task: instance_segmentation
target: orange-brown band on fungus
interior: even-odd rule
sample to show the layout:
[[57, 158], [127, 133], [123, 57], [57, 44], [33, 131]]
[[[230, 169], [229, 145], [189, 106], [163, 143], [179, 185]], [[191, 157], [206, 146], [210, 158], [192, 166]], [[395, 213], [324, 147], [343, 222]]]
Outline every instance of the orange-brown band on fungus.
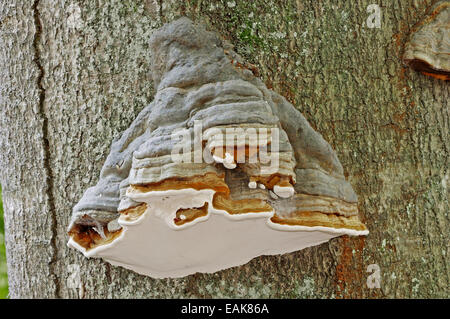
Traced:
[[430, 76], [440, 80], [449, 81], [450, 81], [450, 73], [431, 73], [423, 71], [421, 71], [421, 73], [427, 76]]
[[[332, 214], [336, 214], [340, 216], [345, 216], [347, 217], [358, 214], [358, 210], [357, 203], [353, 203], [332, 197], [320, 195], [314, 195], [302, 193], [297, 193], [299, 194], [295, 194], [296, 206], [297, 209], [304, 208], [303, 212], [304, 211], [318, 211], [322, 213]], [[318, 207], [313, 210], [307, 208], [313, 206]]]
[[194, 208], [183, 209], [179, 209], [176, 213], [176, 217], [174, 219], [174, 223], [178, 226], [180, 226], [189, 222], [191, 222], [196, 219], [200, 217], [206, 216], [208, 212], [208, 203], [205, 203], [202, 207]]
[[339, 229], [340, 228], [351, 229], [359, 231], [362, 231], [367, 229], [363, 223], [359, 220], [358, 216], [354, 216], [346, 217], [336, 214], [329, 214], [318, 212], [296, 212], [287, 217], [281, 217], [276, 214], [271, 218], [272, 222], [284, 225], [301, 226], [313, 227], [316, 226], [335, 228]]
[[85, 225], [80, 225], [78, 224], [71, 228], [71, 229], [68, 233], [69, 235], [74, 241], [87, 250], [94, 248], [98, 246], [104, 245], [109, 243], [116, 239], [121, 233], [122, 229], [113, 232], [109, 232], [106, 226], [102, 227], [106, 238], [102, 238], [95, 229], [91, 226]]
[[[268, 189], [273, 189], [274, 186], [277, 185], [281, 187], [287, 187], [295, 185], [292, 176], [288, 176], [277, 173], [271, 175], [267, 176], [251, 176], [250, 180], [264, 185]], [[239, 164], [241, 162], [246, 162], [253, 156], [259, 152], [259, 147], [250, 147], [247, 145], [243, 146], [234, 146], [233, 152], [234, 162]], [[226, 147], [221, 147], [222, 149], [221, 158], [225, 159]], [[242, 155], [242, 151], [245, 147], [245, 161], [237, 156]], [[217, 148], [212, 148], [211, 151], [215, 156], [217, 152]], [[267, 145], [270, 145], [270, 140], [269, 142]]]
[[178, 177], [168, 178], [163, 180], [159, 182], [142, 185], [131, 185], [128, 191], [131, 193], [144, 193], [152, 191], [160, 191], [177, 190], [189, 188], [196, 189], [194, 190], [212, 189], [219, 193], [229, 195], [230, 190], [224, 180], [224, 174], [218, 175], [214, 173], [206, 173], [206, 174], [197, 176], [189, 177]]
[[216, 193], [213, 198], [213, 207], [217, 209], [226, 211], [231, 215], [235, 214], [254, 213], [264, 212], [268, 212], [272, 211], [272, 206], [265, 201], [260, 199], [250, 198], [248, 199], [234, 200], [227, 196], [221, 195], [223, 194]]
[[[131, 191], [136, 192], [143, 192], [177, 190], [192, 188], [197, 190], [208, 189], [212, 189], [216, 191], [213, 197], [212, 205], [215, 209], [227, 211], [230, 215], [239, 214], [265, 212], [269, 212], [273, 210], [272, 206], [265, 200], [253, 198], [234, 200], [230, 197], [230, 192], [223, 175], [220, 176], [214, 173], [206, 173], [205, 175], [189, 177], [190, 178], [170, 178], [157, 183], [142, 185], [131, 185]], [[365, 226], [360, 222], [357, 216], [344, 217], [340, 212], [331, 213], [299, 211], [292, 214], [288, 217], [282, 217], [275, 214], [271, 220], [275, 223], [290, 225], [319, 226], [338, 228], [345, 228], [359, 230], [366, 230]], [[207, 215], [208, 209], [207, 203], [201, 207], [197, 207], [186, 209], [179, 209], [174, 220], [176, 225], [182, 225], [190, 222], [200, 217]], [[276, 185], [290, 185], [290, 177], [283, 176], [278, 174], [274, 174], [268, 177], [258, 179], [258, 181], [263, 183], [269, 187]], [[145, 210], [147, 206], [145, 204], [129, 209], [121, 213], [127, 215], [127, 218], [134, 219], [140, 216]], [[353, 213], [353, 210], [358, 211], [354, 204], [342, 202], [338, 202], [342, 205], [346, 204], [349, 213]], [[324, 197], [320, 199], [333, 203], [336, 199]], [[309, 197], [313, 198], [318, 196], [302, 194], [297, 194], [297, 196]]]
[[273, 189], [275, 185], [277, 185], [281, 187], [285, 187], [292, 186], [295, 184], [293, 180], [292, 176], [288, 176], [277, 173], [276, 173], [269, 176], [254, 176], [250, 177], [250, 181], [254, 181], [263, 184], [268, 189]]
[[147, 208], [147, 204], [145, 203], [140, 204], [140, 205], [123, 210], [119, 212], [123, 217], [125, 220], [130, 222], [135, 220], [139, 218], [146, 210]]
[[[207, 189], [211, 189], [215, 191], [213, 198], [213, 206], [215, 209], [224, 210], [231, 214], [266, 212], [272, 211], [272, 207], [265, 200], [252, 198], [236, 200], [231, 199], [230, 195], [230, 191], [224, 180], [224, 175], [218, 175], [214, 173], [206, 173], [205, 175], [195, 176], [187, 178], [169, 178], [159, 182], [145, 185], [131, 185], [129, 192], [139, 193], [155, 191], [180, 190], [182, 189], [191, 188], [198, 190]], [[198, 208], [191, 208], [193, 209], [190, 213], [191, 218], [184, 220], [182, 224], [189, 222], [199, 217], [204, 216], [203, 211], [205, 206]], [[205, 211], [207, 214], [207, 206]], [[177, 218], [179, 218], [178, 213], [177, 214]]]
[[441, 80], [448, 81], [450, 80], [450, 73], [449, 71], [441, 70], [437, 70], [433, 68], [430, 64], [424, 61], [418, 59], [415, 59], [411, 60], [406, 60], [406, 63], [413, 69], [420, 72], [425, 75], [433, 77]]

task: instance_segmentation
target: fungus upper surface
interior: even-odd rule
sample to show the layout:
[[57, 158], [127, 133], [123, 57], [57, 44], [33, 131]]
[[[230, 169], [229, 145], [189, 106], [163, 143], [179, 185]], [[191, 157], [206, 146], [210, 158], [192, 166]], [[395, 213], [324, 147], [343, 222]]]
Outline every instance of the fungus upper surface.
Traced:
[[[153, 60], [152, 75], [157, 90], [153, 102], [146, 107], [119, 139], [113, 142], [96, 186], [89, 188], [74, 208], [69, 229], [69, 246], [79, 249], [88, 257], [101, 257], [110, 262], [153, 277], [179, 277], [198, 272], [212, 272], [242, 264], [259, 255], [286, 253], [322, 243], [339, 235], [365, 235], [369, 232], [358, 217], [357, 196], [343, 175], [343, 169], [334, 151], [321, 135], [313, 130], [301, 113], [281, 96], [270, 90], [249, 70], [241, 67], [246, 63], [214, 34], [184, 17], [156, 30], [150, 40]], [[179, 132], [179, 139], [174, 139], [174, 132]], [[183, 154], [175, 161], [174, 154]]]
[[450, 78], [450, 0], [436, 2], [428, 11], [426, 17], [413, 28], [409, 39], [405, 47], [404, 61], [412, 68], [426, 75], [448, 81]]

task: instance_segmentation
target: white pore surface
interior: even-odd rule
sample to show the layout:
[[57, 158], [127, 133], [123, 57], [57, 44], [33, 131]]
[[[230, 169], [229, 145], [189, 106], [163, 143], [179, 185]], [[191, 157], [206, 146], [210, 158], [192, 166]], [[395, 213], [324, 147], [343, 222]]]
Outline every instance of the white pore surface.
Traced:
[[257, 185], [258, 184], [254, 181], [250, 181], [248, 184], [248, 187], [252, 189], [256, 189]]
[[292, 197], [295, 193], [295, 191], [293, 187], [292, 186], [286, 187], [275, 185], [274, 188], [274, 193], [283, 198], [287, 198]]
[[[128, 194], [133, 200], [147, 203], [148, 208], [137, 220], [130, 222], [125, 220], [124, 216], [119, 217], [119, 223], [123, 228], [121, 235], [112, 242], [87, 251], [71, 239], [68, 245], [82, 251], [86, 257], [100, 257], [114, 265], [118, 265], [155, 278], [180, 277], [198, 272], [211, 273], [227, 268], [244, 264], [256, 256], [282, 254], [323, 243], [334, 237], [345, 234], [354, 235], [367, 235], [367, 231], [362, 232], [346, 229], [337, 229], [325, 227], [287, 226], [269, 222], [273, 213], [249, 213], [237, 215], [231, 215], [224, 211], [212, 209], [213, 190], [204, 190], [184, 189], [182, 190], [156, 191], [140, 194]], [[208, 215], [178, 227], [173, 221], [179, 208], [201, 207], [208, 201], [209, 210]]]
[[225, 153], [225, 158], [222, 158], [218, 156], [213, 155], [213, 158], [216, 162], [221, 163], [223, 164], [225, 168], [229, 169], [233, 169], [237, 166], [235, 162], [234, 164], [234, 157], [228, 153]]

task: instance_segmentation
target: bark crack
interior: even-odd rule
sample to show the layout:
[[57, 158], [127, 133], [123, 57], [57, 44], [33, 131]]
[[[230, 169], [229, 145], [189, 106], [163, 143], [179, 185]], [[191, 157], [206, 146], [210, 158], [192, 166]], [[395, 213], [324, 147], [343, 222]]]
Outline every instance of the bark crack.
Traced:
[[54, 281], [55, 287], [55, 297], [60, 298], [60, 289], [59, 280], [56, 267], [58, 251], [56, 242], [57, 234], [57, 219], [53, 193], [54, 186], [53, 181], [53, 174], [50, 163], [50, 151], [48, 135], [48, 118], [46, 114], [44, 105], [46, 94], [45, 89], [42, 83], [45, 75], [45, 71], [40, 58], [40, 50], [39, 45], [41, 41], [42, 33], [42, 25], [40, 17], [40, 13], [38, 7], [41, 0], [35, 0], [32, 7], [35, 27], [35, 34], [33, 42], [34, 52], [34, 61], [39, 71], [37, 81], [37, 85], [39, 93], [39, 97], [38, 101], [39, 105], [39, 115], [41, 116], [43, 141], [42, 145], [44, 153], [43, 163], [46, 177], [45, 184], [45, 194], [47, 195], [49, 211], [51, 218], [51, 224], [52, 236], [50, 241], [50, 245], [52, 249], [52, 255], [49, 264], [50, 275]]
[[163, 0], [158, 0], [159, 10], [159, 17], [162, 23], [164, 22], [163, 7]]

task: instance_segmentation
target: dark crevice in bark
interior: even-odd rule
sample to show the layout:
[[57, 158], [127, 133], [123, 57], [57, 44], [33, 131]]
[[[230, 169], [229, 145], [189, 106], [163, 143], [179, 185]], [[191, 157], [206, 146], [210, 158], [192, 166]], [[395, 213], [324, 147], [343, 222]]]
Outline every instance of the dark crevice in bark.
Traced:
[[53, 193], [54, 188], [52, 171], [50, 163], [50, 150], [48, 136], [48, 118], [46, 115], [44, 106], [46, 93], [42, 83], [45, 73], [44, 69], [41, 63], [39, 44], [41, 40], [42, 30], [42, 24], [39, 15], [39, 11], [38, 7], [40, 0], [36, 0], [33, 4], [32, 8], [33, 12], [35, 27], [35, 35], [33, 43], [34, 51], [34, 60], [39, 71], [37, 81], [37, 85], [39, 92], [39, 111], [42, 121], [43, 149], [44, 153], [44, 157], [43, 159], [46, 179], [45, 182], [45, 192], [48, 198], [49, 212], [51, 216], [51, 222], [52, 236], [50, 243], [53, 252], [52, 257], [49, 263], [50, 273], [54, 281], [55, 287], [55, 297], [60, 297], [58, 272], [56, 268], [57, 256], [57, 247], [56, 243], [57, 233], [57, 219]]
[[159, 8], [159, 17], [162, 23], [164, 23], [165, 22], [163, 12], [163, 0], [158, 0]]

